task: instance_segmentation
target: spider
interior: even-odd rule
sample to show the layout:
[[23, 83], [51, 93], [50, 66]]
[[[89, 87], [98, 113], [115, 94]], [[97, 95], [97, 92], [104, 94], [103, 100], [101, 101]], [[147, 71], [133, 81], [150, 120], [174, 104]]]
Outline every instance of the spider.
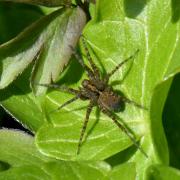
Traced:
[[80, 134], [77, 150], [77, 156], [80, 152], [80, 150], [89, 119], [93, 107], [98, 106], [101, 112], [102, 112], [113, 120], [113, 121], [130, 139], [137, 148], [147, 157], [147, 155], [141, 147], [136, 141], [134, 136], [130, 130], [121, 122], [117, 121], [117, 116], [113, 113], [121, 111], [125, 103], [130, 103], [140, 108], [145, 109], [144, 107], [129, 99], [123, 96], [116, 93], [113, 89], [108, 83], [111, 76], [116, 72], [117, 72], [120, 67], [130, 60], [134, 58], [139, 51], [138, 50], [132, 55], [117, 65], [112, 71], [108, 73], [103, 77], [100, 76], [100, 71], [94, 63], [91, 57], [85, 40], [82, 35], [82, 41], [84, 48], [90, 67], [85, 64], [81, 56], [75, 49], [70, 46], [72, 53], [86, 72], [89, 79], [83, 79], [81, 86], [78, 90], [64, 86], [60, 86], [56, 84], [39, 84], [39, 85], [52, 88], [55, 88], [65, 92], [70, 93], [74, 95], [74, 97], [63, 104], [55, 110], [59, 110], [78, 99], [85, 100], [89, 100], [89, 104], [87, 108], [86, 114], [82, 128]]

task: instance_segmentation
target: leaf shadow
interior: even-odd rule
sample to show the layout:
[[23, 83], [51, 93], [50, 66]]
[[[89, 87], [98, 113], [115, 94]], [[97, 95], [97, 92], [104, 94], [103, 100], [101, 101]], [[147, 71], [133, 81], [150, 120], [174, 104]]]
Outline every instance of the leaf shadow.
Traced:
[[177, 23], [179, 21], [180, 17], [180, 1], [178, 0], [171, 0], [171, 4], [172, 14], [172, 18], [171, 19], [172, 23]]
[[[53, 84], [60, 85], [58, 86], [64, 85], [68, 87], [69, 87], [73, 84], [78, 83], [81, 79], [82, 76], [84, 72], [84, 70], [78, 62], [74, 57], [70, 57], [72, 58], [70, 59], [68, 64], [63, 70], [60, 74], [59, 76], [59, 80], [57, 82], [53, 82]], [[49, 93], [54, 91], [56, 89], [54, 88], [49, 87], [47, 91], [47, 94], [49, 91]]]
[[11, 166], [8, 162], [0, 161], [0, 172], [8, 170], [12, 167]]
[[60, 80], [56, 83], [58, 84], [63, 84], [67, 85], [67, 86], [78, 82], [81, 78], [83, 74], [84, 70], [75, 58], [72, 57], [70, 60], [70, 63], [69, 61], [68, 65], [65, 70], [62, 70], [65, 72], [62, 72]]
[[180, 138], [180, 116], [179, 112], [180, 102], [180, 93], [179, 95], [180, 89], [180, 73], [174, 77], [169, 93], [164, 107], [162, 118], [163, 118], [163, 125], [165, 132], [168, 144], [170, 156], [170, 164], [171, 166], [176, 168], [180, 168], [180, 159], [176, 158], [179, 156], [180, 152], [180, 143], [178, 143]]
[[38, 19], [44, 15], [43, 11], [39, 8], [41, 7], [31, 5], [23, 4], [11, 2], [1, 2], [0, 5], [0, 15], [1, 19], [0, 28], [0, 44], [4, 43], [13, 38], [26, 27], [28, 26]]
[[[0, 5], [1, 26], [0, 31], [1, 36], [0, 37], [0, 44], [4, 43], [13, 38], [17, 35], [28, 26], [38, 19], [44, 15], [44, 14], [40, 8], [36, 6], [23, 4], [19, 4], [11, 2], [1, 2]], [[17, 95], [26, 94], [30, 92], [29, 83], [25, 83], [29, 82], [29, 78], [30, 74], [29, 67], [28, 70], [26, 70], [12, 83], [7, 87], [1, 90], [0, 91], [1, 96], [0, 97], [0, 101], [1, 101], [5, 100], [14, 95]], [[18, 52], [14, 48], [10, 48], [11, 52], [11, 56], [13, 54], [14, 56], [19, 53], [23, 51], [25, 48], [24, 46], [22, 50], [21, 48]], [[4, 58], [9, 56], [9, 52], [5, 52], [8, 50], [4, 50], [3, 53], [1, 50], [1, 57], [5, 57]], [[2, 74], [3, 68], [2, 61], [0, 61], [0, 74]], [[26, 76], [24, 77], [22, 79], [22, 76]], [[28, 42], [26, 45], [28, 46]], [[3, 25], [4, 22], [4, 27]]]
[[132, 0], [134, 1], [130, 0], [124, 0], [124, 9], [127, 17], [133, 18], [137, 18], [135, 17], [139, 15], [137, 14], [140, 14], [142, 10], [143, 10], [145, 6], [148, 2], [148, 0]]

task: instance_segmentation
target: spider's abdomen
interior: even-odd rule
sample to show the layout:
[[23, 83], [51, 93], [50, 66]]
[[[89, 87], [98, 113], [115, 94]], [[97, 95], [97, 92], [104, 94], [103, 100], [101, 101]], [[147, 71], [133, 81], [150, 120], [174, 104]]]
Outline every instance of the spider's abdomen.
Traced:
[[121, 99], [121, 97], [116, 94], [115, 93], [111, 91], [112, 92], [107, 92], [105, 91], [103, 92], [99, 95], [98, 104], [100, 108], [107, 109], [111, 111], [118, 112], [122, 109], [124, 103]]

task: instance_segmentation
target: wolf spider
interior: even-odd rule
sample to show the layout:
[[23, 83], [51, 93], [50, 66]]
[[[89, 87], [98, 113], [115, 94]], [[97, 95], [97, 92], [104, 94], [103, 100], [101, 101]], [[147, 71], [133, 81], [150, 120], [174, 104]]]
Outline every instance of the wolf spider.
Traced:
[[145, 109], [145, 108], [133, 101], [123, 96], [116, 93], [108, 83], [111, 76], [123, 65], [130, 60], [134, 58], [134, 56], [138, 53], [139, 49], [132, 55], [116, 66], [112, 71], [108, 73], [103, 77], [101, 79], [100, 73], [97, 67], [94, 63], [91, 57], [86, 44], [84, 37], [82, 37], [82, 40], [85, 52], [88, 60], [90, 64], [90, 67], [85, 64], [81, 56], [80, 55], [74, 48], [70, 47], [72, 51], [72, 53], [86, 72], [88, 76], [89, 79], [84, 79], [82, 82], [81, 87], [77, 90], [64, 86], [60, 86], [56, 84], [39, 84], [39, 85], [58, 89], [65, 92], [70, 93], [74, 95], [74, 97], [63, 104], [57, 109], [55, 110], [59, 110], [65, 106], [77, 100], [77, 99], [86, 100], [90, 100], [89, 104], [87, 108], [86, 115], [81, 131], [78, 145], [77, 150], [77, 154], [81, 153], [80, 152], [80, 149], [84, 136], [89, 119], [90, 114], [94, 106], [98, 106], [100, 110], [101, 111], [106, 115], [111, 118], [116, 125], [126, 134], [137, 148], [147, 157], [149, 157], [147, 155], [141, 147], [136, 141], [134, 136], [130, 130], [121, 122], [118, 121], [116, 116], [113, 112], [118, 112], [122, 110], [124, 103], [130, 103], [140, 108]]

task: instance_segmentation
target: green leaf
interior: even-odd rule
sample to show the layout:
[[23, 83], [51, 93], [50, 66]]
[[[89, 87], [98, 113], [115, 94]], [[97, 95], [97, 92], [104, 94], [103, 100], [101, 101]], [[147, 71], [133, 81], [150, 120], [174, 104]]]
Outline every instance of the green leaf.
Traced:
[[111, 180], [120, 180], [118, 179], [125, 180], [131, 180], [129, 179], [133, 180], [136, 179], [136, 171], [135, 164], [133, 163], [127, 163], [120, 165], [113, 168], [110, 173], [109, 176]]
[[[33, 81], [39, 82], [48, 83], [52, 80], [56, 80], [60, 72], [68, 61], [71, 55], [70, 50], [68, 43], [72, 46], [76, 46], [75, 45], [81, 32], [81, 30], [85, 22], [85, 16], [83, 12], [79, 7], [74, 9], [62, 9], [55, 12], [41, 19], [32, 25], [14, 39], [0, 46], [1, 69], [1, 73], [0, 88], [4, 88], [12, 82], [16, 77], [19, 74], [28, 66], [30, 62], [39, 57], [38, 61], [36, 61], [36, 66], [33, 73]], [[69, 37], [69, 33], [74, 34]], [[52, 59], [52, 53], [54, 53], [53, 56], [53, 62]], [[59, 50], [60, 53], [55, 53]], [[72, 25], [74, 27], [72, 30]], [[51, 51], [51, 53], [48, 52]]]
[[51, 7], [61, 6], [65, 5], [69, 5], [71, 4], [71, 0], [0, 0], [0, 2], [11, 2], [20, 3], [24, 3], [36, 5], [41, 5]]
[[[132, 161], [142, 161], [137, 166], [137, 171], [141, 174], [146, 167], [153, 162], [167, 164], [168, 160], [167, 146], [161, 122], [162, 109], [171, 83], [171, 79], [165, 82], [167, 69], [171, 68], [171, 62], [175, 59], [180, 58], [180, 54], [177, 53], [179, 45], [179, 22], [174, 23], [171, 16], [172, 9], [170, 0], [153, 0], [146, 2], [138, 1], [138, 5], [135, 1], [102, 0], [97, 2], [97, 6], [95, 18], [86, 27], [84, 31], [85, 36], [89, 45], [89, 49], [94, 52], [93, 59], [102, 73], [109, 72], [119, 63], [133, 54], [138, 48], [140, 53], [134, 58], [131, 68], [128, 63], [111, 78], [111, 83], [115, 84], [114, 89], [122, 91], [125, 96], [143, 106], [147, 107], [148, 111], [136, 107], [131, 104], [126, 104], [126, 109], [122, 112], [117, 114], [136, 135], [137, 139], [141, 139], [140, 144], [149, 157], [147, 160], [139, 150], [133, 154]], [[79, 141], [80, 132], [86, 112], [86, 107], [88, 103], [80, 100], [67, 106], [58, 112], [50, 113], [48, 117], [50, 122], [42, 126], [36, 136], [36, 142], [39, 149], [47, 155], [61, 159], [68, 160], [82, 159], [85, 160], [98, 160], [107, 158], [123, 150], [132, 145], [132, 143], [129, 139], [111, 120], [101, 113], [100, 116], [96, 109], [92, 112], [86, 133], [87, 138], [82, 145], [80, 155], [76, 155], [78, 141]], [[53, 91], [48, 94], [46, 100], [46, 106], [47, 112], [56, 109], [73, 96], [56, 91]], [[73, 73], [67, 71], [66, 75], [63, 76], [59, 84], [69, 85], [77, 88], [86, 75], [81, 76], [81, 72]], [[69, 79], [68, 72], [72, 76], [78, 76], [75, 83]], [[179, 67], [180, 61], [177, 61], [176, 67]], [[162, 84], [158, 89], [157, 84]], [[74, 67], [68, 67], [72, 70]], [[173, 55], [176, 51], [176, 56]], [[78, 77], [81, 77], [80, 81]]]
[[[39, 37], [39, 34], [42, 33], [43, 29], [55, 18], [60, 14], [63, 13], [58, 11], [48, 16], [33, 24], [23, 32], [19, 34], [20, 35], [10, 41], [0, 46], [0, 53], [1, 65], [0, 63], [1, 70], [0, 89], [4, 88], [10, 84], [16, 77], [16, 76], [22, 72], [37, 55], [43, 43], [44, 43], [42, 37], [43, 36]], [[47, 33], [45, 30], [45, 34]]]
[[104, 162], [65, 162], [61, 161], [59, 162], [54, 162], [46, 163], [46, 164], [43, 168], [49, 173], [50, 173], [53, 180], [66, 179], [71, 180], [85, 179], [89, 180], [96, 179], [104, 180], [109, 178], [107, 178], [109, 171], [110, 173], [110, 166]]
[[180, 178], [180, 171], [178, 169], [172, 168], [166, 166], [160, 165], [153, 165], [151, 166], [147, 169], [145, 179], [148, 180], [170, 180], [168, 179], [179, 180]]
[[[12, 51], [9, 52], [7, 59], [5, 59], [1, 56], [3, 63], [8, 66], [3, 69], [3, 73], [1, 77], [1, 84], [4, 78], [4, 84], [8, 85], [15, 78], [14, 73], [20, 73], [19, 65], [15, 63], [19, 63], [24, 66], [24, 68], [28, 65], [29, 61], [34, 59], [29, 59], [28, 55], [34, 58], [33, 54], [37, 53], [39, 47], [41, 46], [46, 47], [46, 51], [43, 51], [43, 59], [42, 55], [35, 67], [32, 80], [37, 82], [45, 80], [45, 83], [50, 81], [52, 77], [51, 74], [51, 70], [53, 73], [53, 77], [58, 76], [58, 72], [63, 69], [64, 64], [68, 62], [70, 54], [69, 56], [67, 51], [65, 52], [64, 50], [62, 54], [59, 52], [69, 44], [65, 44], [68, 37], [69, 43], [73, 46], [78, 37], [76, 37], [76, 33], [80, 33], [78, 30], [83, 27], [77, 22], [84, 18], [84, 13], [79, 8], [71, 10], [59, 10], [43, 18], [39, 21], [26, 30], [8, 44], [1, 46], [6, 46], [10, 50], [12, 45], [13, 49], [18, 52], [20, 48], [24, 48], [25, 44], [29, 41], [32, 41], [34, 35], [35, 42], [32, 42], [26, 51], [23, 49], [21, 55], [20, 53], [14, 56]], [[31, 75], [31, 71], [30, 67], [27, 72], [23, 73], [21, 77], [17, 81], [7, 88], [0, 92], [1, 96], [0, 97], [1, 103], [6, 110], [15, 118], [19, 121], [26, 127], [32, 131], [36, 131], [42, 125], [46, 119], [45, 117], [45, 113], [42, 113], [43, 109], [37, 99], [33, 95], [30, 91], [29, 86], [29, 78]], [[37, 85], [36, 90], [41, 89], [41, 92], [45, 90], [45, 89]], [[71, 30], [73, 25], [78, 27]], [[39, 35], [36, 29], [40, 29]], [[71, 36], [67, 37], [69, 32]], [[77, 17], [82, 14], [81, 18]], [[59, 51], [58, 54], [54, 52]], [[75, 33], [72, 36], [71, 33]], [[12, 56], [8, 56], [11, 54], [12, 52]], [[56, 63], [59, 66], [55, 66]], [[30, 30], [34, 30], [31, 32]], [[46, 45], [42, 45], [45, 43]]]
[[[19, 118], [23, 124], [23, 126], [28, 126], [31, 131], [36, 131], [37, 128], [42, 124], [43, 124], [44, 119], [42, 115], [40, 106], [37, 106], [37, 103], [34, 102], [35, 100], [31, 93], [31, 97], [30, 99], [30, 94], [28, 95], [23, 95], [21, 94], [27, 93], [27, 88], [30, 84], [24, 82], [29, 82], [29, 77], [25, 77], [27, 78], [22, 78], [20, 79], [21, 83], [18, 83], [18, 86], [12, 85], [11, 87], [7, 88], [3, 91], [0, 91], [0, 100], [3, 105], [4, 108], [18, 120]], [[28, 5], [11, 3], [2, 3], [1, 1], [0, 8], [0, 42], [4, 42], [14, 37], [26, 27], [39, 18], [43, 15], [42, 11], [37, 7]], [[25, 119], [29, 120], [30, 118], [31, 120], [28, 124], [26, 120]], [[23, 109], [24, 111], [19, 112], [19, 109]], [[20, 94], [20, 98], [16, 98]], [[33, 116], [29, 116], [33, 114], [35, 113], [35, 115]], [[21, 17], [21, 21], [19, 20]], [[30, 76], [30, 74], [27, 75]], [[11, 95], [14, 94], [14, 96]], [[31, 104], [32, 106], [29, 105]]]
[[36, 179], [39, 177], [44, 180], [45, 179], [49, 180], [49, 175], [40, 167], [46, 162], [48, 162], [48, 158], [45, 157], [38, 152], [34, 144], [34, 141], [32, 136], [23, 133], [16, 130], [9, 130], [3, 129], [5, 130], [0, 130], [0, 161], [3, 162], [4, 166], [4, 170], [0, 171], [0, 179], [8, 179], [6, 180], [14, 179], [24, 179], [25, 177], [28, 179]]
[[82, 9], [78, 7], [74, 9], [69, 9], [60, 16], [53, 24], [54, 27], [52, 27], [49, 30], [51, 34], [51, 38], [46, 41], [43, 45], [41, 54], [34, 68], [31, 81], [32, 81], [32, 86], [37, 95], [41, 94], [47, 89], [41, 86], [37, 86], [36, 83], [48, 84], [52, 82], [52, 81], [56, 81], [59, 76], [59, 74], [63, 69], [64, 67], [68, 62], [71, 56], [72, 52], [71, 48], [69, 47], [75, 47], [81, 33], [82, 29], [85, 25], [86, 19], [85, 13], [81, 10]]
[[25, 180], [23, 179], [32, 180], [38, 180], [36, 179], [45, 180], [49, 180], [50, 178], [50, 176], [44, 171], [40, 168], [35, 166], [32, 166], [28, 165], [30, 166], [14, 167], [7, 171], [1, 172], [0, 173], [0, 180], [5, 180], [3, 179], [10, 180]]
[[91, 163], [61, 162], [57, 162], [53, 161], [55, 162], [51, 162], [44, 164], [45, 165], [41, 167], [41, 169], [35, 166], [30, 166], [16, 167], [12, 168], [8, 171], [0, 172], [0, 180], [5, 180], [3, 179], [10, 180], [24, 180], [24, 178], [31, 180], [38, 179], [47, 180], [51, 179], [56, 180], [62, 179], [67, 180], [74, 180], [85, 179], [89, 180], [96, 179], [103, 180], [107, 179], [106, 176], [105, 170], [108, 170], [103, 167], [103, 165], [107, 166], [106, 164], [102, 163]]
[[12, 130], [2, 129], [4, 130], [0, 130], [0, 161], [4, 162], [9, 164], [10, 167], [16, 167], [26, 165], [34, 165], [40, 168], [41, 167], [43, 163], [48, 162], [48, 158], [45, 157], [38, 152], [34, 144], [34, 140], [32, 136], [26, 134], [16, 130]]
[[14, 118], [19, 122], [26, 128], [27, 128], [32, 132], [36, 132], [39, 127], [46, 121], [45, 113], [44, 113], [42, 105], [37, 100], [33, 94], [29, 86], [29, 78], [31, 74], [31, 72], [32, 66], [30, 66], [23, 74], [14, 81], [11, 85], [4, 89], [0, 91], [0, 98], [1, 106]]
[[55, 180], [62, 179], [80, 179], [78, 178], [85, 179], [105, 179], [110, 171], [110, 167], [107, 163], [103, 162], [91, 162], [87, 163], [83, 162], [68, 162], [58, 161], [54, 159], [47, 158], [38, 152], [34, 144], [34, 140], [32, 136], [23, 133], [19, 131], [9, 130], [0, 130], [0, 179], [4, 180], [4, 179], [8, 180], [17, 179], [19, 180], [24, 179], [31, 179], [29, 180], [38, 179], [47, 180], [51, 179]]

